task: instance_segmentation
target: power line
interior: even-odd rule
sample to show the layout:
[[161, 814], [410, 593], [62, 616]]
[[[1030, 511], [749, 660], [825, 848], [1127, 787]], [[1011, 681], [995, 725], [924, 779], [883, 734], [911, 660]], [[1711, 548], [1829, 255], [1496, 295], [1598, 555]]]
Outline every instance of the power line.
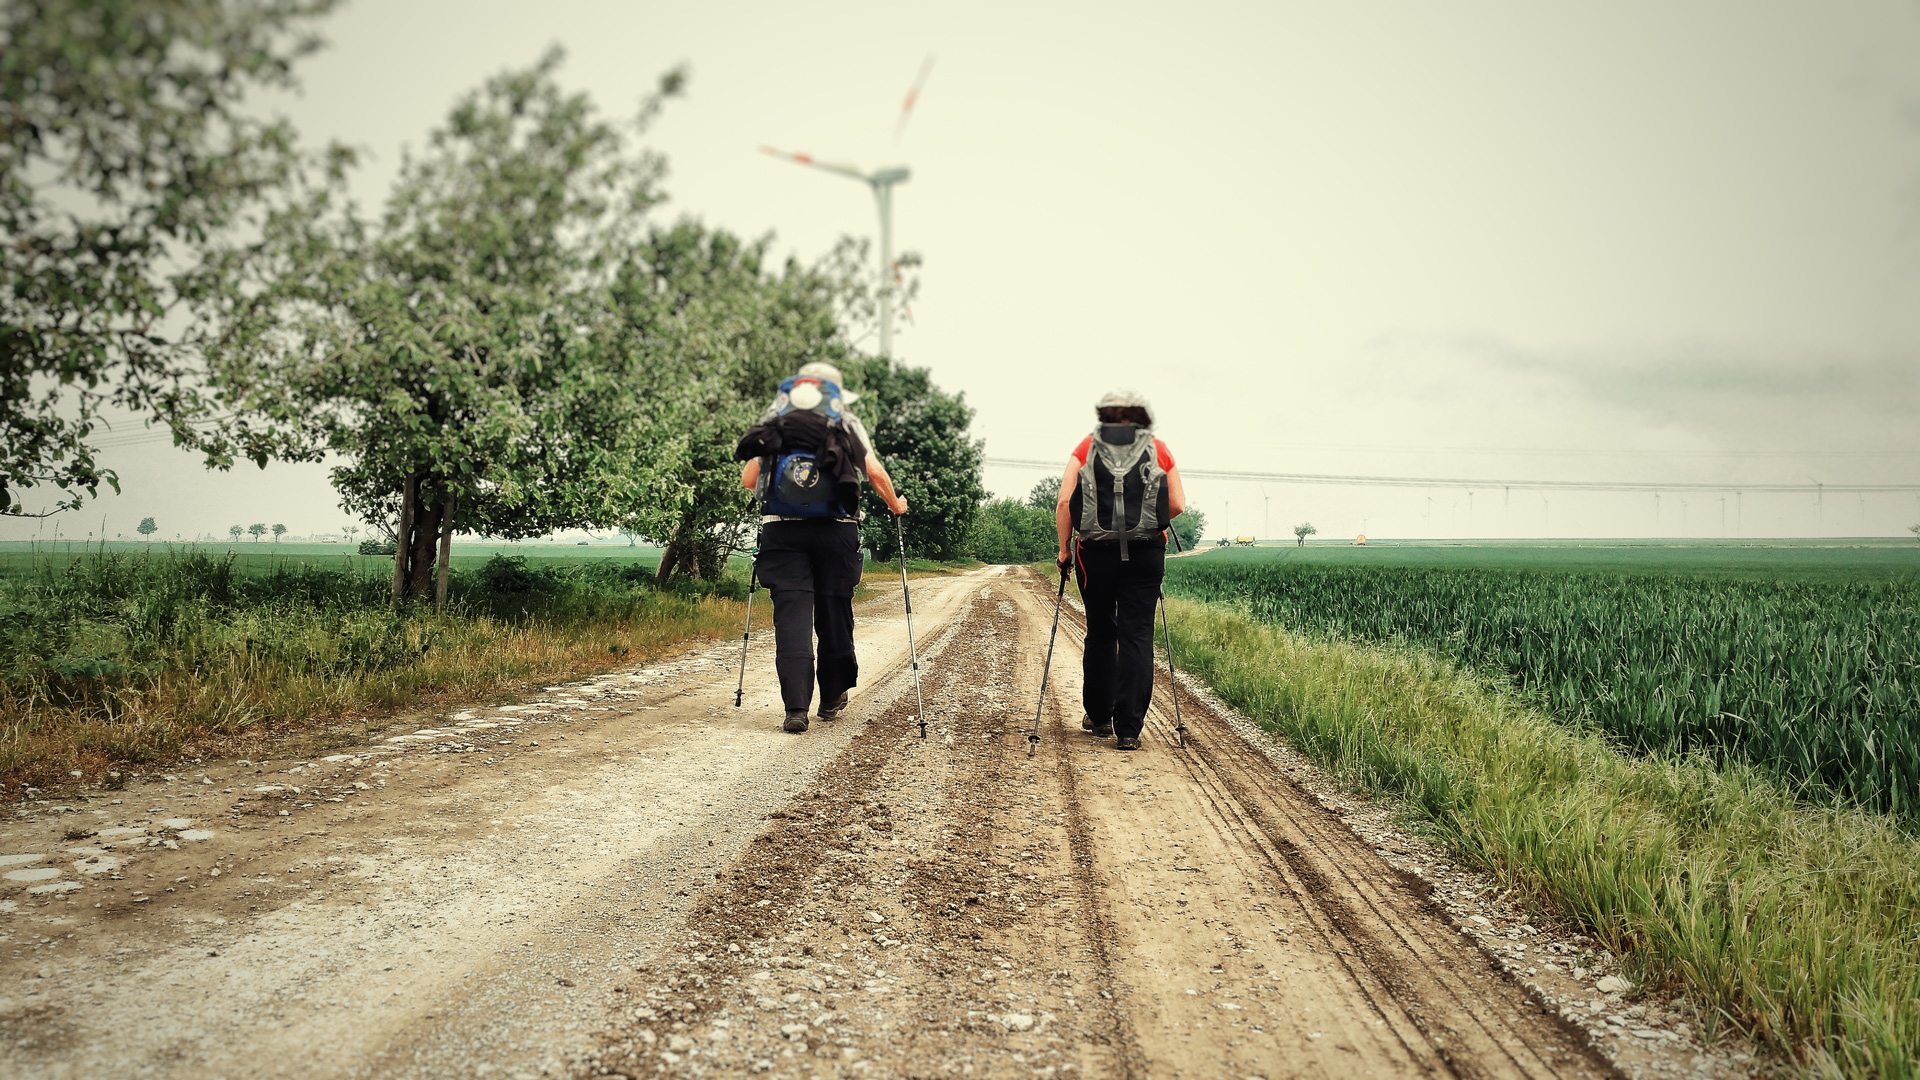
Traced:
[[[1179, 469], [1185, 478], [1231, 481], [1355, 486], [1490, 489], [1553, 490], [1600, 492], [1731, 492], [1817, 494], [1822, 491], [1857, 493], [1920, 492], [1920, 483], [1894, 484], [1660, 483], [1652, 482], [1533, 480], [1259, 472], [1186, 468]], [[989, 457], [984, 460], [987, 465], [1052, 471], [1062, 469], [1062, 463], [1043, 460]]]

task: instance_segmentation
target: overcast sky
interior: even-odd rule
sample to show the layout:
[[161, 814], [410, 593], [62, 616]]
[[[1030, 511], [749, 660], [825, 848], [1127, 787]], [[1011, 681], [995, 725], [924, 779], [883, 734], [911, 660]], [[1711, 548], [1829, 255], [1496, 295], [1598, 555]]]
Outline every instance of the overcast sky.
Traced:
[[[990, 456], [1060, 460], [1091, 425], [1091, 401], [1111, 385], [1146, 391], [1177, 459], [1188, 468], [1482, 478], [1754, 483], [1915, 483], [1920, 467], [1920, 3], [1719, 3], [1011, 4], [361, 3], [326, 24], [332, 47], [304, 67], [305, 94], [282, 105], [308, 140], [342, 139], [368, 152], [356, 190], [377, 206], [408, 143], [418, 147], [460, 92], [559, 43], [568, 53], [561, 80], [626, 116], [664, 69], [685, 60], [693, 80], [649, 136], [671, 162], [663, 218], [690, 215], [814, 259], [841, 234], [872, 235], [875, 207], [863, 185], [757, 154], [760, 143], [914, 173], [896, 196], [896, 245], [923, 255], [922, 290], [895, 350], [972, 403]], [[1325, 536], [1721, 535], [1719, 495], [1627, 495], [1266, 485], [1193, 481], [1188, 492], [1214, 534], [1273, 532], [1311, 519]], [[304, 534], [346, 522], [317, 466], [205, 474], [184, 455], [151, 446], [109, 455], [128, 488], [60, 526], [123, 532], [151, 513], [169, 538], [265, 519]], [[1751, 536], [1893, 534], [1920, 519], [1920, 497], [1749, 496], [1727, 500], [1725, 530]], [[911, 124], [892, 139], [903, 95], [926, 55], [937, 59]], [[1042, 473], [994, 467], [990, 488], [1021, 495]]]

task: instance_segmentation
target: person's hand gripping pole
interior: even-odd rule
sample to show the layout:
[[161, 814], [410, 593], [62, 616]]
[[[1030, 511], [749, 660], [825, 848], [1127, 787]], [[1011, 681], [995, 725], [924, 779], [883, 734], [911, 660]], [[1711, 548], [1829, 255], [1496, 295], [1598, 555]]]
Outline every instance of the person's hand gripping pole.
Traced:
[[916, 698], [916, 717], [919, 727], [919, 737], [926, 738], [927, 727], [921, 695], [920, 675], [913, 629], [910, 593], [907, 580], [904, 551], [904, 534], [901, 516], [897, 512], [895, 517], [904, 603], [910, 652], [910, 658]]
[[1060, 581], [1056, 599], [1056, 607], [1049, 638], [1049, 645], [1045, 660], [1035, 717], [1028, 738], [1029, 757], [1033, 757], [1040, 741], [1038, 733], [1041, 715], [1043, 711], [1045, 695], [1064, 596], [1065, 585], [1074, 563], [1074, 550], [1070, 548], [1066, 561], [1059, 564], [1060, 572]]
[[744, 678], [747, 662], [748, 641], [750, 636], [751, 616], [754, 593], [757, 589], [757, 562], [750, 572], [750, 583], [745, 625], [743, 632], [742, 658], [740, 666], [739, 681], [736, 691], [735, 708], [741, 707], [744, 689]]

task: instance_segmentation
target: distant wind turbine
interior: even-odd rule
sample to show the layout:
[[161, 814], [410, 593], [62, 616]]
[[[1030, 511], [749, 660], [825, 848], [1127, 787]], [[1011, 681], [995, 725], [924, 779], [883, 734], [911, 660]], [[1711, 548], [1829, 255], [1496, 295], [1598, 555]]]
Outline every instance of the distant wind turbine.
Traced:
[[[894, 185], [908, 181], [911, 172], [904, 165], [881, 168], [869, 173], [849, 164], [820, 161], [808, 153], [786, 151], [763, 145], [759, 148], [763, 153], [861, 181], [869, 185], [876, 199], [880, 226], [879, 299], [880, 328], [879, 353], [883, 356], [891, 356], [893, 308], [898, 273], [893, 254], [892, 231], [892, 198]], [[930, 54], [924, 61], [904, 100], [894, 131], [894, 141], [898, 141], [905, 129], [934, 62]]]

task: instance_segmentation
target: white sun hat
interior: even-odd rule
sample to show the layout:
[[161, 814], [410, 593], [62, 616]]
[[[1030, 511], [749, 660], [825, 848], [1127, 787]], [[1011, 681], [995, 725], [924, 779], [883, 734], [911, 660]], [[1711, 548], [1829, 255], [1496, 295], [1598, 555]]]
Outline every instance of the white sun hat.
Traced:
[[1096, 415], [1100, 409], [1113, 408], [1137, 407], [1143, 409], [1147, 414], [1149, 427], [1153, 425], [1153, 410], [1145, 396], [1135, 391], [1127, 389], [1116, 389], [1103, 395], [1096, 404]]
[[858, 400], [860, 396], [847, 389], [840, 369], [831, 363], [815, 361], [805, 364], [798, 370], [797, 375], [817, 377], [831, 382], [841, 390], [841, 400], [849, 406]]

